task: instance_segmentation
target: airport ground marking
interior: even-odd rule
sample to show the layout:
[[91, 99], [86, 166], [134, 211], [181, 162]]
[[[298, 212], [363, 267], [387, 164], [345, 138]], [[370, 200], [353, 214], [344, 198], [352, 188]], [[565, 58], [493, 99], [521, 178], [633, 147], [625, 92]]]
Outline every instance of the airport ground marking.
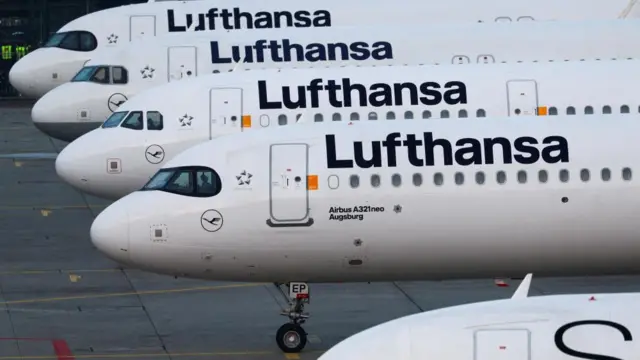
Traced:
[[35, 303], [75, 300], [115, 297], [149, 295], [157, 294], [180, 293], [185, 292], [206, 291], [221, 290], [234, 288], [262, 286], [266, 283], [244, 283], [240, 284], [224, 285], [175, 289], [153, 290], [104, 294], [97, 294], [77, 296], [61, 297], [17, 300], [0, 302], [0, 305], [9, 305], [18, 304]]

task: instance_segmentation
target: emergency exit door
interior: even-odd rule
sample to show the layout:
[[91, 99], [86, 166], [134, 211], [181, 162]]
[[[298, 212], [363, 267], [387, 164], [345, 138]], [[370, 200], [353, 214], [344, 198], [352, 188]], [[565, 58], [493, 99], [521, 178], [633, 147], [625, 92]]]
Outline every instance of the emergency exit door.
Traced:
[[538, 106], [537, 89], [537, 84], [535, 80], [511, 80], [507, 82], [508, 112], [510, 116], [536, 115]]
[[210, 88], [210, 119], [209, 123], [210, 135], [210, 139], [222, 135], [233, 132], [241, 131], [242, 127], [241, 121], [242, 117], [242, 88]]
[[168, 82], [180, 80], [197, 76], [197, 48], [193, 46], [180, 46], [178, 47], [170, 47], [168, 50]]
[[307, 218], [309, 210], [307, 182], [308, 168], [308, 144], [297, 143], [299, 144], [273, 144], [270, 148], [270, 216], [273, 221], [280, 222], [286, 222], [292, 224], [296, 223], [301, 224]]
[[530, 332], [526, 329], [498, 329], [494, 330], [480, 330], [476, 332], [474, 338], [475, 360], [530, 360]]
[[155, 37], [156, 31], [155, 16], [149, 15], [142, 16], [130, 16], [130, 42], [136, 41], [151, 37]]

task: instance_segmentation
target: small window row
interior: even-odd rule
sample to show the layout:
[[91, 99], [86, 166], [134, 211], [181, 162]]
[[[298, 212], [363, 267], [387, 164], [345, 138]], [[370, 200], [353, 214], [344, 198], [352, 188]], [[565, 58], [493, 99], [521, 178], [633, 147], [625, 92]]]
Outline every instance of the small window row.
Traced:
[[[484, 185], [488, 180], [491, 174], [481, 171], [476, 171], [471, 181], [479, 185]], [[570, 171], [566, 169], [560, 169], [557, 174], [558, 180], [562, 183], [566, 183], [571, 180]], [[577, 175], [581, 182], [587, 182], [592, 180], [591, 170], [587, 169], [581, 169]], [[495, 173], [495, 182], [501, 185], [507, 183], [508, 177], [505, 171], [500, 170]], [[539, 170], [537, 173], [537, 183], [547, 183], [551, 177], [547, 170]], [[516, 173], [515, 179], [520, 184], [524, 184], [528, 182], [529, 172], [521, 170]], [[604, 182], [609, 182], [612, 178], [612, 171], [608, 168], [604, 168], [600, 170], [599, 178]], [[433, 184], [437, 186], [442, 186], [445, 182], [445, 175], [439, 172], [433, 173]], [[632, 181], [632, 170], [626, 166], [620, 172], [620, 178], [625, 181]], [[417, 187], [422, 186], [423, 182], [423, 175], [420, 173], [414, 173], [411, 178], [412, 184]], [[463, 185], [465, 182], [465, 174], [462, 172], [455, 172], [453, 178], [453, 182], [457, 185]], [[361, 180], [359, 175], [354, 174], [349, 176], [349, 183], [352, 188], [359, 188]], [[381, 183], [381, 176], [373, 173], [370, 177], [370, 185], [374, 188], [380, 187]], [[398, 187], [402, 185], [402, 176], [398, 173], [391, 175], [391, 183], [394, 187]]]
[[[120, 127], [135, 130], [145, 130], [143, 111], [133, 111], [129, 112], [125, 111], [115, 112], [103, 123], [102, 128], [114, 128], [120, 126]], [[163, 115], [157, 111], [146, 111], [146, 130], [163, 130]]]
[[179, 167], [177, 168], [168, 168], [159, 170], [141, 190], [157, 190], [164, 191], [180, 195], [198, 197], [211, 197], [217, 195], [221, 190], [221, 181], [220, 177], [215, 170], [205, 167]]
[[[604, 105], [601, 109], [601, 114], [613, 114], [612, 106], [608, 105]], [[631, 112], [629, 105], [620, 105], [618, 114], [619, 113], [623, 114], [627, 114]], [[592, 106], [584, 106], [583, 113], [587, 115], [591, 115], [595, 114], [594, 107]], [[576, 115], [577, 113], [576, 108], [572, 106], [567, 106], [565, 112], [568, 115]], [[548, 115], [558, 115], [559, 113], [557, 107], [550, 107], [548, 110]], [[638, 113], [640, 113], [640, 106], [638, 106]]]

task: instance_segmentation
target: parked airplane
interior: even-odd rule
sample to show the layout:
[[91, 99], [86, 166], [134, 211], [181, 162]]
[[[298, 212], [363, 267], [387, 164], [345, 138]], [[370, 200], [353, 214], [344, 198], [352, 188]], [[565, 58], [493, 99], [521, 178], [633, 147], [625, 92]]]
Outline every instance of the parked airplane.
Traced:
[[102, 253], [125, 265], [162, 274], [212, 280], [290, 283], [291, 307], [284, 313], [292, 321], [279, 329], [276, 340], [284, 351], [297, 351], [304, 346], [305, 334], [299, 324], [308, 317], [303, 313], [304, 299], [308, 299], [307, 282], [339, 282], [425, 280], [465, 278], [520, 277], [531, 271], [542, 276], [584, 276], [640, 273], [640, 211], [640, 188], [632, 173], [640, 171], [640, 115], [578, 115], [569, 116], [438, 119], [427, 121], [334, 122], [321, 125], [309, 123], [227, 135], [195, 146], [174, 157], [140, 190], [126, 196], [103, 210], [91, 225], [91, 240]]
[[498, 23], [481, 24], [473, 23], [414, 26], [337, 27], [320, 30], [314, 29], [300, 29], [295, 32], [285, 29], [223, 33], [213, 41], [210, 36], [194, 35], [190, 37], [170, 35], [140, 44], [126, 46], [117, 51], [104, 52], [93, 57], [71, 81], [49, 92], [38, 101], [32, 111], [32, 118], [36, 127], [48, 135], [64, 141], [71, 141], [101, 125], [120, 105], [142, 91], [151, 87], [185, 78], [233, 70], [325, 66], [412, 64], [451, 64], [535, 61], [539, 62], [596, 59], [640, 58], [640, 49], [636, 44], [636, 34], [640, 33], [640, 20], [604, 20], [581, 22], [528, 22], [512, 24]]
[[241, 29], [298, 28], [325, 28], [333, 26], [385, 25], [459, 22], [476, 22], [550, 20], [573, 20], [635, 18], [640, 17], [640, 9], [628, 0], [486, 0], [481, 4], [474, 0], [428, 1], [402, 0], [394, 2], [383, 0], [326, 0], [314, 6], [305, 6], [294, 0], [281, 0], [276, 2], [252, 1], [243, 1], [241, 5], [235, 0], [209, 0], [205, 1], [176, 1], [154, 2], [117, 7], [88, 14], [68, 23], [50, 38], [43, 48], [36, 50], [24, 57], [14, 65], [9, 74], [11, 84], [24, 95], [30, 97], [39, 97], [55, 87], [70, 80], [99, 49], [115, 48], [120, 44], [142, 40], [171, 33], [184, 33], [191, 31], [233, 32]]
[[354, 335], [341, 342], [322, 355], [318, 360], [341, 360], [346, 359], [361, 360], [417, 360], [432, 359], [465, 360], [473, 359], [484, 360], [505, 359], [550, 360], [581, 359], [616, 360], [635, 358], [640, 350], [640, 346], [637, 340], [640, 330], [637, 318], [628, 314], [640, 311], [640, 293], [550, 295], [530, 297], [518, 297], [517, 293], [513, 298], [468, 304], [444, 308], [407, 316], [378, 325]]
[[639, 113], [640, 101], [636, 95], [640, 90], [640, 60], [574, 62], [438, 66], [352, 67], [321, 69], [266, 70], [236, 74], [228, 73], [205, 76], [155, 87], [139, 94], [124, 104], [99, 128], [77, 139], [62, 151], [56, 161], [56, 171], [63, 180], [81, 191], [108, 199], [116, 199], [141, 188], [160, 167], [175, 155], [191, 146], [226, 134], [294, 123], [299, 119], [310, 122], [357, 120], [365, 121], [404, 118], [419, 119], [457, 117], [513, 116], [533, 114], [554, 115]]

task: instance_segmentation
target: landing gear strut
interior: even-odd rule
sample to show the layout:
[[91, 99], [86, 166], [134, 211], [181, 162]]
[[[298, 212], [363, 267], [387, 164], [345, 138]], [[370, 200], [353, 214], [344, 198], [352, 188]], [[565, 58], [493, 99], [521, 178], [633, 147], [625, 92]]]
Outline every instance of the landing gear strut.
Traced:
[[306, 283], [292, 282], [287, 285], [289, 292], [288, 296], [281, 288], [281, 284], [275, 283], [274, 284], [278, 290], [283, 296], [288, 303], [289, 308], [281, 313], [281, 315], [289, 317], [289, 322], [281, 326], [278, 330], [276, 336], [276, 341], [280, 349], [286, 353], [298, 353], [304, 348], [307, 342], [307, 334], [301, 326], [309, 317], [309, 313], [304, 313], [304, 305], [309, 303], [309, 288]]

